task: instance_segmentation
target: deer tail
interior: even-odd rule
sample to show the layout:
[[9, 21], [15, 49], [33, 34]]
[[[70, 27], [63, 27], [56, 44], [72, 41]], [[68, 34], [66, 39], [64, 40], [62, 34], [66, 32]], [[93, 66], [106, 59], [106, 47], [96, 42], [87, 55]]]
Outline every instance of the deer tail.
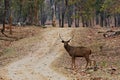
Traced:
[[90, 54], [92, 54], [92, 51], [90, 49]]

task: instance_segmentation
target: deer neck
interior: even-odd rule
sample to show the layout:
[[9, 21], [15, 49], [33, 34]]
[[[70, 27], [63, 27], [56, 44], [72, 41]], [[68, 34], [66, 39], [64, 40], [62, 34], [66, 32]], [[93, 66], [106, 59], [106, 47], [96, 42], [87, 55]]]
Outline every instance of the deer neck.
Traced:
[[64, 45], [64, 47], [68, 53], [70, 50], [70, 45], [68, 44], [66, 45]]

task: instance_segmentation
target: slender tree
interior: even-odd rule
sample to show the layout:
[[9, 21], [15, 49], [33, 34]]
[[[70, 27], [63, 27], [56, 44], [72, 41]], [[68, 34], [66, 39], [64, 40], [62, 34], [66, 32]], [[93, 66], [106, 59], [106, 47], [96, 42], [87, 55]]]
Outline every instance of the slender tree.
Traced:
[[34, 24], [37, 25], [38, 25], [39, 20], [38, 15], [39, 10], [38, 5], [39, 7], [38, 2], [38, 0], [34, 0]]
[[6, 17], [6, 13], [8, 9], [9, 1], [10, 0], [4, 0], [4, 10], [3, 23], [3, 27], [1, 31], [4, 35], [5, 28], [5, 24], [6, 22], [5, 21]]

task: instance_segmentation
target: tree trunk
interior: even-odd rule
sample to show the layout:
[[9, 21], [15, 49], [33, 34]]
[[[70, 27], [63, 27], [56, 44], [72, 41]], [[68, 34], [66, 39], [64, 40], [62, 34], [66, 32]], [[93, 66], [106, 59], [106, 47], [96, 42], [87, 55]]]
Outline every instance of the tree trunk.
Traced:
[[63, 26], [61, 24], [61, 12], [60, 5], [58, 5], [58, 15], [59, 23], [59, 27]]
[[55, 11], [56, 7], [55, 9], [56, 5], [54, 3], [53, 5], [53, 11], [52, 22], [52, 26], [55, 27], [56, 27], [56, 16], [55, 13], [56, 15]]
[[114, 16], [114, 22], [115, 20], [114, 24], [115, 22], [115, 27], [118, 27], [118, 17], [117, 19], [118, 15], [116, 13]]
[[82, 26], [85, 27], [85, 20], [83, 15], [81, 16], [82, 18]]
[[38, 25], [38, 19], [39, 21], [38, 16], [38, 11], [39, 11], [38, 7], [37, 3], [38, 5], [38, 0], [34, 0], [36, 1], [33, 3], [35, 3], [34, 6], [34, 25]]
[[120, 28], [120, 14], [118, 14], [118, 25]]
[[102, 11], [100, 14], [100, 26], [103, 27], [104, 25], [104, 13]]
[[98, 11], [96, 11], [96, 17], [95, 15], [96, 20], [95, 18], [96, 24], [96, 25], [100, 25], [100, 12]]
[[12, 36], [12, 14], [11, 12], [9, 19], [9, 21], [10, 33]]
[[5, 30], [5, 21], [6, 13], [6, 9], [4, 12], [3, 23], [3, 27], [1, 31], [3, 34]]
[[67, 11], [67, 15], [68, 27], [71, 27], [72, 25], [72, 21], [73, 21], [72, 17], [73, 13], [73, 6], [72, 5], [68, 5], [68, 1], [66, 0], [66, 5]]
[[75, 18], [75, 27], [79, 27], [79, 18]]
[[41, 25], [44, 26], [45, 26], [45, 23], [47, 19], [47, 16], [44, 10], [44, 6], [42, 4], [41, 6]]
[[75, 27], [79, 27], [79, 10], [77, 2], [75, 5]]
[[4, 0], [4, 7], [5, 5], [4, 12], [3, 23], [3, 27], [1, 31], [3, 34], [5, 30], [5, 24], [6, 22], [5, 21], [6, 17], [7, 7], [9, 4], [9, 0]]
[[65, 4], [64, 1], [65, 0], [62, 0], [62, 20], [61, 18], [62, 22], [61, 20], [62, 24], [61, 27], [64, 27], [64, 21], [66, 8], [64, 4]]
[[62, 23], [61, 27], [64, 27], [64, 17], [65, 13], [63, 11], [62, 14]]

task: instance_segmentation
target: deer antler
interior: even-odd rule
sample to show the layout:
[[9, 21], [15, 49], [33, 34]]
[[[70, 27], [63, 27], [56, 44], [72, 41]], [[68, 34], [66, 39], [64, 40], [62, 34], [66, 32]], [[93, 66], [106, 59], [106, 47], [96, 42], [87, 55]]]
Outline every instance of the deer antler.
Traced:
[[60, 38], [63, 42], [63, 40], [60, 34], [59, 35]]
[[68, 40], [69, 42], [72, 38], [73, 40], [74, 35]]

